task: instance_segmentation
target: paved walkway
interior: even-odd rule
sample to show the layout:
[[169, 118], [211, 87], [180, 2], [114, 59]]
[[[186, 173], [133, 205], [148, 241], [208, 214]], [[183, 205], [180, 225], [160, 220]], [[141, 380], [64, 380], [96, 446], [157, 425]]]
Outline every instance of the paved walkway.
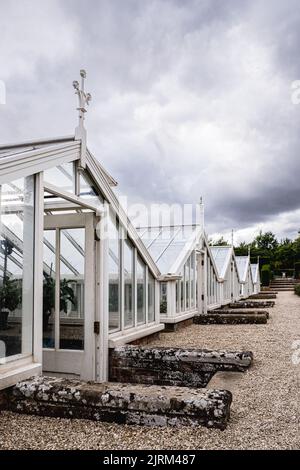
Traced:
[[300, 339], [300, 298], [289, 292], [279, 294], [274, 308], [270, 310], [270, 318], [267, 325], [193, 325], [177, 332], [162, 334], [160, 340], [155, 342], [156, 345], [186, 346], [205, 348], [219, 348], [252, 350], [255, 358], [253, 367], [246, 373], [227, 376], [225, 374], [217, 376], [211, 381], [210, 386], [229, 388], [233, 393], [232, 415], [229, 426], [225, 431], [211, 430], [203, 428], [146, 428], [85, 421], [20, 416], [9, 413], [0, 414], [0, 448], [5, 449], [9, 448], [76, 449], [220, 449], [300, 449], [300, 364], [297, 366], [292, 364], [292, 342]]

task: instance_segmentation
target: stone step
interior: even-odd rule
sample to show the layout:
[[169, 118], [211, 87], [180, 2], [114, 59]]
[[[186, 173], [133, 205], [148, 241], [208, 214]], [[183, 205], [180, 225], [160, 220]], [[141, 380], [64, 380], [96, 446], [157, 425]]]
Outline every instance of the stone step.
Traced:
[[258, 310], [244, 308], [242, 309], [237, 309], [224, 308], [220, 309], [217, 309], [210, 313], [219, 314], [227, 314], [227, 315], [231, 314], [242, 315], [246, 314], [250, 315], [263, 313], [266, 314], [267, 318], [269, 318], [269, 312], [265, 310], [261, 309], [256, 309]]
[[137, 383], [171, 386], [202, 387], [206, 387], [215, 373], [219, 371], [226, 371], [243, 372], [251, 366], [253, 359], [253, 352], [247, 351], [207, 350], [186, 348], [144, 347], [125, 345], [110, 350], [109, 365], [109, 381]]
[[267, 317], [266, 313], [249, 313], [243, 314], [229, 313], [231, 314], [221, 313], [215, 314], [211, 312], [207, 314], [195, 315], [194, 318], [194, 323], [199, 324], [259, 324], [263, 324], [267, 323]]
[[232, 393], [226, 390], [193, 389], [180, 387], [167, 387], [111, 383], [97, 384], [62, 378], [47, 377], [34, 377], [19, 383], [7, 392], [6, 408], [15, 412], [43, 416], [84, 419], [112, 422], [123, 424], [151, 426], [179, 426], [186, 425], [191, 426], [200, 425], [211, 428], [225, 429], [230, 416], [230, 407], [232, 400]]
[[294, 287], [278, 287], [277, 290], [277, 292], [292, 291], [294, 291]]
[[277, 298], [276, 294], [262, 293], [258, 293], [260, 294], [254, 294], [249, 296], [249, 299], [259, 299], [257, 300], [263, 299], [267, 300], [268, 299], [275, 299]]
[[270, 288], [274, 287], [276, 288], [288, 286], [288, 287], [292, 287], [298, 284], [292, 283], [275, 283], [271, 282], [269, 286]]
[[297, 283], [277, 283], [271, 282], [270, 285], [271, 289], [273, 287], [277, 288], [281, 287], [285, 287], [287, 286], [289, 287], [297, 285]]
[[249, 309], [270, 308], [274, 307], [275, 303], [273, 300], [260, 300], [262, 301], [256, 300], [246, 300], [242, 301], [238, 301], [230, 304], [228, 304], [228, 308], [233, 309]]

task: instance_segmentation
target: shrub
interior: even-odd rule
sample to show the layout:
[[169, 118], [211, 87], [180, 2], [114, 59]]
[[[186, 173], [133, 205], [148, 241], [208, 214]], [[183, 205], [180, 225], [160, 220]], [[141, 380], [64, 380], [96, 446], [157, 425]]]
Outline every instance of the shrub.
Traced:
[[300, 278], [300, 262], [295, 262], [294, 267], [294, 275], [296, 279]]
[[300, 284], [298, 284], [294, 286], [294, 291], [296, 295], [300, 296]]
[[266, 287], [269, 286], [271, 278], [271, 274], [270, 265], [267, 264], [262, 266], [261, 276], [261, 280], [262, 286]]

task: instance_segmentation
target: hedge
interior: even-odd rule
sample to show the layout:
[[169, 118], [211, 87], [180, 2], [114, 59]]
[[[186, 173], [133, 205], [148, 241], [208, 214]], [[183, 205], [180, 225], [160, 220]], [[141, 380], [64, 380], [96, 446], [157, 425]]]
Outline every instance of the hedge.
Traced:
[[295, 262], [294, 267], [294, 274], [296, 279], [300, 278], [300, 262]]
[[294, 291], [296, 295], [300, 296], [300, 284], [298, 284], [294, 286]]
[[266, 264], [262, 266], [261, 276], [261, 280], [262, 286], [266, 287], [269, 286], [271, 278], [271, 274], [270, 265]]

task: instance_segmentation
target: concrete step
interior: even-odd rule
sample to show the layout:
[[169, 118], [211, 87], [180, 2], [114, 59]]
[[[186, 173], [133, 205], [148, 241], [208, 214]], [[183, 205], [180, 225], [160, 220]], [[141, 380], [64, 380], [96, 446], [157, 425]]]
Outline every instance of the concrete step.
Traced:
[[269, 308], [273, 308], [275, 304], [276, 303], [272, 300], [253, 300], [247, 299], [249, 300], [239, 301], [235, 302], [228, 305], [229, 310], [230, 309], [255, 309], [264, 308], [262, 309]]
[[21, 382], [7, 392], [6, 408], [15, 412], [43, 416], [84, 419], [112, 422], [120, 424], [126, 424], [150, 426], [179, 426], [186, 425], [191, 426], [200, 425], [211, 428], [225, 429], [230, 416], [230, 407], [232, 400], [232, 393], [226, 390], [190, 389], [192, 388], [151, 386], [114, 383], [95, 384], [62, 378], [57, 378], [45, 377], [35, 377]]
[[215, 314], [211, 312], [207, 314], [195, 315], [194, 318], [194, 323], [199, 324], [243, 324], [263, 324], [267, 323], [267, 317], [266, 313], [249, 313], [243, 314], [229, 313], [231, 314], [223, 313], [219, 313]]
[[245, 309], [247, 308], [239, 309], [233, 309], [227, 308], [229, 309], [222, 308], [224, 309], [217, 309], [210, 313], [219, 314], [225, 314], [230, 315], [228, 314], [244, 315], [248, 314], [250, 315], [263, 313], [266, 314], [267, 318], [269, 318], [269, 312], [265, 310], [261, 309], [253, 310], [255, 309]]
[[109, 365], [109, 381], [150, 384], [170, 386], [202, 387], [206, 387], [215, 373], [219, 371], [242, 372], [248, 369], [251, 365], [253, 360], [253, 352], [247, 351], [205, 350], [201, 349], [162, 347], [143, 347], [127, 345], [110, 350]]

